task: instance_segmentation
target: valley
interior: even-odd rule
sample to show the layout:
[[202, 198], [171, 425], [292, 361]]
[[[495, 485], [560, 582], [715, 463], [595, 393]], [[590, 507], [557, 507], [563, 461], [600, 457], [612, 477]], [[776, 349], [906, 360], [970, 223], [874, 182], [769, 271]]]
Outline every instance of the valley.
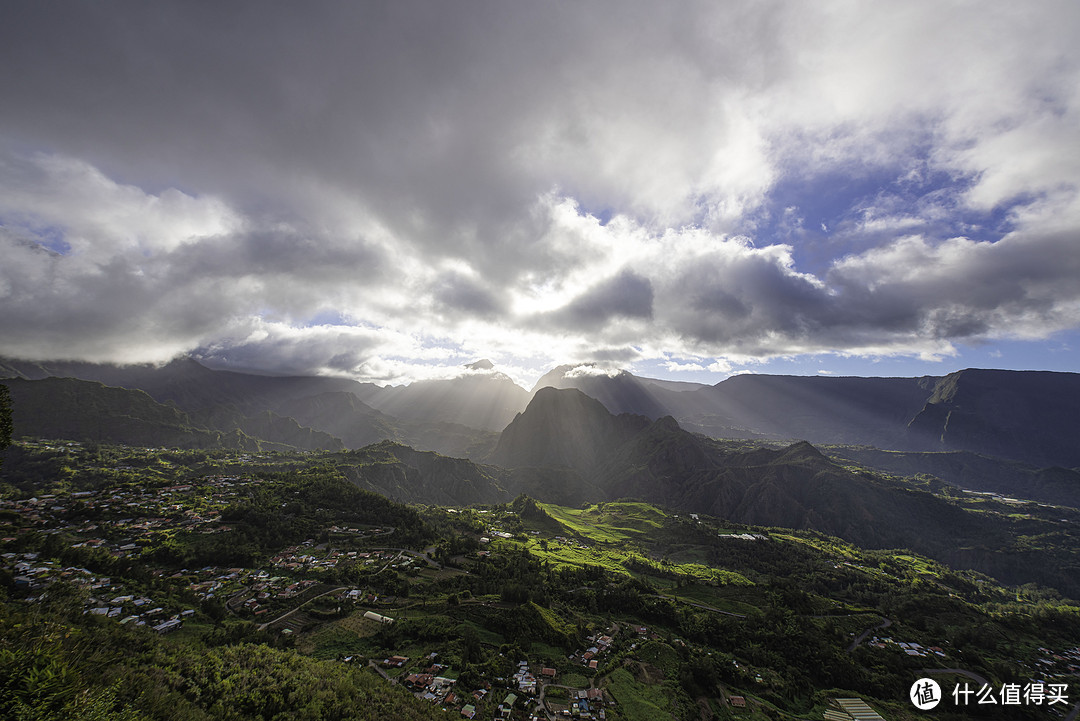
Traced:
[[[622, 375], [580, 376], [520, 396], [484, 365], [468, 369], [467, 383], [432, 382], [390, 402], [394, 389], [371, 390], [341, 379], [226, 377], [190, 362], [157, 369], [75, 369], [92, 378], [9, 378], [14, 426], [0, 472], [0, 576], [4, 597], [0, 649], [18, 670], [0, 693], [4, 713], [33, 708], [75, 718], [76, 707], [111, 718], [346, 718], [360, 705], [394, 718], [835, 719], [864, 704], [884, 718], [918, 718], [906, 694], [916, 679], [932, 676], [948, 694], [972, 683], [999, 701], [968, 706], [952, 696], [936, 713], [943, 718], [1062, 718], [1080, 708], [1067, 691], [1080, 671], [1080, 516], [1076, 468], [1040, 466], [1031, 453], [994, 456], [948, 444], [871, 446], [855, 430], [868, 408], [903, 407], [902, 417], [962, 398], [966, 376], [824, 387], [817, 413], [839, 419], [813, 443], [783, 434], [815, 425], [805, 401], [790, 401], [783, 427], [770, 382], [793, 394], [801, 381], [760, 379], [761, 403], [737, 422], [746, 433], [707, 435], [688, 419], [658, 414], [709, 390]], [[474, 399], [459, 419], [448, 411], [466, 395]], [[1023, 688], [1041, 703], [1012, 704]], [[982, 428], [1006, 427], [983, 412]], [[1044, 456], [1062, 445], [1048, 435]]]
[[[915, 552], [864, 549], [820, 532], [748, 525], [625, 499], [568, 507], [520, 496], [506, 503], [467, 506], [399, 505], [357, 487], [340, 470], [341, 455], [144, 450], [68, 443], [18, 443], [23, 465], [67, 467], [69, 477], [24, 500], [9, 487], [2, 505], [6, 649], [20, 649], [15, 624], [48, 623], [111, 648], [136, 634], [138, 655], [106, 653], [112, 687], [97, 686], [57, 639], [50, 662], [66, 664], [68, 682], [105, 700], [151, 713], [147, 694], [170, 700], [170, 718], [200, 718], [209, 711], [187, 680], [161, 678], [144, 689], [151, 657], [196, 672], [195, 654], [209, 654], [237, 684], [250, 669], [230, 665], [233, 651], [259, 648], [254, 664], [287, 665], [296, 679], [335, 663], [333, 678], [366, 678], [349, 693], [369, 688], [396, 714], [473, 714], [477, 717], [556, 718], [566, 710], [587, 718], [638, 719], [703, 713], [715, 718], [820, 718], [833, 699], [858, 696], [888, 718], [916, 718], [903, 694], [920, 673], [975, 674], [998, 686], [1042, 680], [1066, 684], [1080, 669], [1080, 609], [1051, 589], [1034, 585], [1008, 588], [979, 573], [959, 572]], [[983, 496], [957, 498], [958, 507], [1005, 519], [1020, 509], [1036, 519], [1042, 507]], [[265, 716], [266, 705], [243, 708], [241, 699], [223, 691], [221, 708]], [[1045, 711], [1019, 707], [1002, 717], [1040, 719]]]

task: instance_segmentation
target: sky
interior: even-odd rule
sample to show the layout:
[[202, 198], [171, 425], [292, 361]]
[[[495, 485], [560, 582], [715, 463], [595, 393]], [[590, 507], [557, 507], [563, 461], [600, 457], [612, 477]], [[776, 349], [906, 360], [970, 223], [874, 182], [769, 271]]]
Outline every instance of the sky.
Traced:
[[741, 372], [893, 376], [941, 375], [967, 366], [1080, 371], [1080, 143], [1080, 3], [971, 1], [521, 2], [106, 2], [0, 3], [0, 355], [21, 359], [159, 364], [187, 354], [212, 367], [278, 374], [335, 374], [386, 384], [452, 376], [482, 357], [527, 387], [555, 364], [592, 362], [655, 377], [713, 383]]

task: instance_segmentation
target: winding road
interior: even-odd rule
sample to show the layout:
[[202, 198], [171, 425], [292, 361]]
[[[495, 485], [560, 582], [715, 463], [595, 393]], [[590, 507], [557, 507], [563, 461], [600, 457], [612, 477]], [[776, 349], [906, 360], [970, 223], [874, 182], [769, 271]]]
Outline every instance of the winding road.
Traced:
[[873, 631], [886, 628], [892, 625], [892, 620], [882, 617], [882, 622], [867, 629], [854, 640], [847, 650], [848, 653], [852, 653]]

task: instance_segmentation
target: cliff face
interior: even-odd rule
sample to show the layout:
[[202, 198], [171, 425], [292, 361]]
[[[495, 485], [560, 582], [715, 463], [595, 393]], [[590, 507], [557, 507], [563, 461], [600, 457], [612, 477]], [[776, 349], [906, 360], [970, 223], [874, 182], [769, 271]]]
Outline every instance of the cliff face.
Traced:
[[1080, 374], [1048, 372], [969, 369], [950, 374], [938, 381], [924, 407], [908, 424], [909, 443], [915, 446], [928, 446], [943, 450], [962, 450], [1032, 463], [1037, 465], [1075, 467], [1080, 464]]

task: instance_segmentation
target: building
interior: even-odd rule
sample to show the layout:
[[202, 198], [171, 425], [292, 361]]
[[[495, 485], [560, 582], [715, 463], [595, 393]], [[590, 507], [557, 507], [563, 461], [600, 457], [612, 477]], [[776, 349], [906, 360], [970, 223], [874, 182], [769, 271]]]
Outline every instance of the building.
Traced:
[[860, 698], [836, 698], [829, 701], [831, 707], [824, 712], [824, 720], [829, 721], [884, 721], [884, 719]]

